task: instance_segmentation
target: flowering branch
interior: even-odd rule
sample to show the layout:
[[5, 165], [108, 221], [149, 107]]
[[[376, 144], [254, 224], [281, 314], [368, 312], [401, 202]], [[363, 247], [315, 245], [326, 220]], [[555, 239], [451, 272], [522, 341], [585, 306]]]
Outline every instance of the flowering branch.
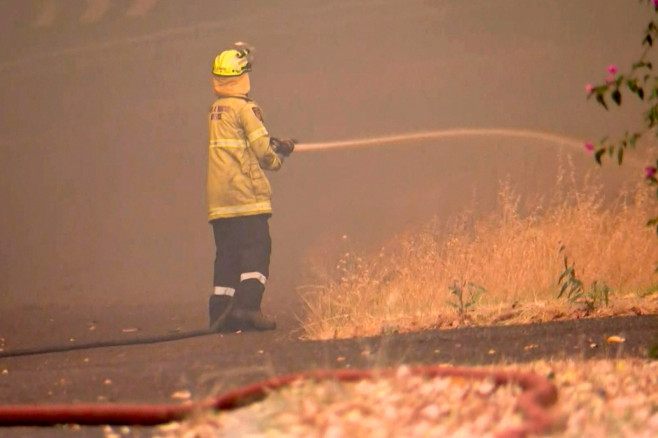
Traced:
[[[588, 99], [594, 98], [599, 105], [608, 111], [611, 101], [618, 106], [622, 106], [623, 94], [629, 92], [648, 106], [643, 115], [644, 129], [633, 132], [626, 131], [623, 137], [615, 141], [611, 141], [607, 136], [601, 139], [596, 147], [591, 141], [584, 144], [586, 150], [593, 153], [596, 162], [601, 166], [604, 155], [615, 157], [620, 166], [623, 162], [624, 154], [626, 149], [635, 148], [639, 139], [648, 132], [654, 132], [658, 137], [658, 75], [654, 72], [652, 62], [648, 61], [648, 56], [658, 39], [658, 25], [655, 19], [658, 14], [658, 0], [640, 0], [641, 3], [647, 2], [652, 7], [654, 18], [649, 22], [644, 31], [642, 42], [644, 49], [638, 60], [632, 64], [630, 70], [625, 73], [620, 73], [616, 65], [612, 64], [606, 68], [607, 75], [605, 82], [599, 85], [586, 84], [585, 89]], [[655, 164], [646, 166], [644, 170], [644, 176], [651, 186], [658, 186], [657, 172], [658, 164], [658, 159]], [[658, 217], [650, 220], [647, 225], [655, 227], [658, 234]], [[655, 196], [658, 198], [658, 189]]]

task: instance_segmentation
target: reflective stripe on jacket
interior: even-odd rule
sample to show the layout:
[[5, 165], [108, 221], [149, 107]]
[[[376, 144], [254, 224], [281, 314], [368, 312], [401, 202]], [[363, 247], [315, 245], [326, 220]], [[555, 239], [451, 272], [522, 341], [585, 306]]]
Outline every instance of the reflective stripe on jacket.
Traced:
[[277, 170], [281, 167], [282, 159], [270, 146], [268, 132], [263, 123], [261, 110], [253, 100], [240, 96], [221, 96], [213, 103], [208, 117], [209, 135], [207, 190], [208, 220], [232, 217], [271, 213], [271, 189], [270, 184], [263, 170]]

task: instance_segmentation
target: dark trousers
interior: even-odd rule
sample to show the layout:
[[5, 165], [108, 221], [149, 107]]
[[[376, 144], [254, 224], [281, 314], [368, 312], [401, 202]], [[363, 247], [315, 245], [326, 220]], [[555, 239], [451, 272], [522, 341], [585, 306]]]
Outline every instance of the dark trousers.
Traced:
[[256, 215], [211, 220], [216, 248], [216, 256], [214, 266], [214, 284], [215, 288], [235, 290], [235, 301], [236, 307], [251, 309], [259, 309], [265, 287], [265, 281], [269, 275], [269, 270], [271, 250], [271, 240], [268, 221], [271, 214]]

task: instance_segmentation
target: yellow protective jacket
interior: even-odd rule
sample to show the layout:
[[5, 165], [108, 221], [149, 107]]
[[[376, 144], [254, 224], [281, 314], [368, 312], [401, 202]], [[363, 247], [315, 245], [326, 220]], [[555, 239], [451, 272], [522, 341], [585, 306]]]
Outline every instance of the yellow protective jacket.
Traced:
[[263, 170], [278, 170], [282, 164], [282, 158], [274, 152], [270, 145], [270, 137], [264, 124], [261, 110], [256, 103], [244, 95], [226, 96], [219, 95], [217, 100], [213, 104], [208, 115], [209, 135], [207, 191], [208, 220], [271, 213], [271, 186]]

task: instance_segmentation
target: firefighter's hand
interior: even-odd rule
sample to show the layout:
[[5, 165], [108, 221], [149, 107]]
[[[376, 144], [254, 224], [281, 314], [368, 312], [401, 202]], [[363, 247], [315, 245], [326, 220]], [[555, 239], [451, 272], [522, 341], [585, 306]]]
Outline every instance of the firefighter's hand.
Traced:
[[270, 139], [270, 143], [273, 149], [276, 153], [286, 157], [290, 156], [294, 150], [297, 140], [293, 139], [279, 139], [272, 137]]

